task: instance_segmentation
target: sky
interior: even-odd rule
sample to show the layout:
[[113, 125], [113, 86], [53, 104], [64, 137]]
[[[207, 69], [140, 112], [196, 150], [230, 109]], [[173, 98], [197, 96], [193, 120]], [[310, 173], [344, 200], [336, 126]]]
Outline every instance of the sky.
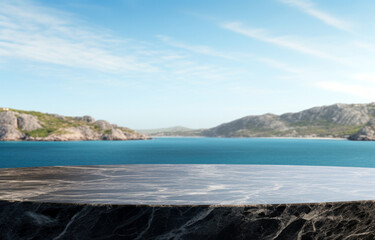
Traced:
[[316, 106], [338, 103], [367, 103], [375, 100], [375, 0], [264, 0], [260, 1], [236, 0], [229, 1], [219, 0], [200, 1], [196, 0], [115, 0], [111, 1], [77, 0], [0, 0], [0, 106], [74, 116], [88, 115], [134, 129], [144, 129], [177, 126], [184, 126], [192, 128], [208, 128], [249, 115], [294, 112]]

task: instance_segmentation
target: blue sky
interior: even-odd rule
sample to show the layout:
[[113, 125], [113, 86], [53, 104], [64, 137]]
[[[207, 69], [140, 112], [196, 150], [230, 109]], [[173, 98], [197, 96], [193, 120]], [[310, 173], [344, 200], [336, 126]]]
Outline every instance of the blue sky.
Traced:
[[211, 127], [248, 115], [291, 112], [315, 106], [337, 103], [363, 103], [375, 101], [375, 15], [375, 2], [370, 0], [334, 0], [330, 1], [304, 0], [221, 1], [123, 0], [110, 1], [66, 0], [46, 1], [0, 0], [0, 106], [54, 113], [73, 116], [85, 114], [136, 129], [164, 127], [179, 125], [195, 128]]

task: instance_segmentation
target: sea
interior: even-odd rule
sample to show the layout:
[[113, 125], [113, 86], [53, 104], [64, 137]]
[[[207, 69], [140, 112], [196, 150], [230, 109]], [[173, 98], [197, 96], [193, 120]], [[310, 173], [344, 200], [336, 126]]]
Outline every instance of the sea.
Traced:
[[0, 168], [32, 167], [43, 166], [98, 165], [131, 164], [245, 164], [268, 165], [298, 165], [321, 166], [362, 167], [375, 168], [375, 142], [350, 141], [346, 140], [306, 139], [249, 138], [155, 138], [151, 140], [117, 141], [46, 142], [0, 142]]

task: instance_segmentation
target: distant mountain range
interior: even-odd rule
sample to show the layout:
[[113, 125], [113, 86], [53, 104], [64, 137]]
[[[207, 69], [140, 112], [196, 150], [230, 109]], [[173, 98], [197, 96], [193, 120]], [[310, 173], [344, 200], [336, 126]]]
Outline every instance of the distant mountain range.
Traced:
[[177, 128], [161, 129], [148, 134], [155, 136], [194, 136], [217, 137], [307, 137], [346, 138], [353, 140], [375, 140], [375, 102], [368, 104], [338, 104], [316, 107], [295, 113], [286, 113], [281, 115], [269, 114], [247, 116], [212, 128], [193, 130], [181, 127]]
[[4, 108], [0, 108], [0, 141], [69, 141], [92, 140], [124, 140], [149, 139], [149, 137], [128, 128], [115, 125], [103, 120], [99, 120], [95, 121], [92, 117], [88, 116], [78, 117], [70, 117], [53, 114], [44, 113], [32, 111], [27, 111]]
[[195, 131], [193, 129], [181, 126], [177, 126], [173, 127], [166, 128], [148, 129], [141, 129], [135, 130], [143, 134], [145, 134], [155, 136], [183, 136], [185, 132], [186, 133], [193, 134], [191, 133]]

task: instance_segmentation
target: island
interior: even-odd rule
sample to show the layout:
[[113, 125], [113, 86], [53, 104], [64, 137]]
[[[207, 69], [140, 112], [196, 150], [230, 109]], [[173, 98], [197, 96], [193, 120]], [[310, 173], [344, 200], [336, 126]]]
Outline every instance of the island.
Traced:
[[92, 116], [74, 117], [69, 117], [56, 114], [43, 113], [35, 111], [26, 111], [7, 108], [0, 108], [0, 141], [74, 141], [97, 140], [142, 140], [151, 139], [147, 135], [141, 134], [131, 129], [115, 125], [103, 120], [95, 120]]

